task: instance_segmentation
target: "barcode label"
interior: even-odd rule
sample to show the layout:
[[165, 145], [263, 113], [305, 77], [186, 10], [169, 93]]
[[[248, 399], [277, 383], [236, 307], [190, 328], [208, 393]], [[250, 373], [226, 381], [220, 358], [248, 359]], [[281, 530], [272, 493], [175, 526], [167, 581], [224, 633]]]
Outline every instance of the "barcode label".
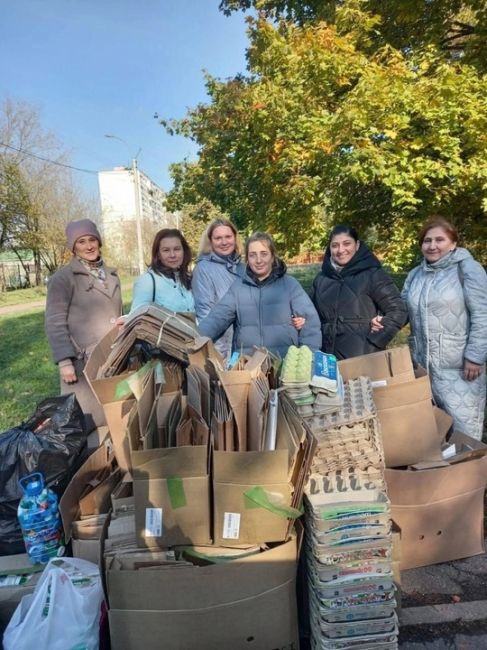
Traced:
[[162, 515], [163, 513], [162, 508], [146, 508], [146, 516], [144, 537], [162, 537]]
[[235, 513], [225, 512], [224, 515], [223, 533], [222, 536], [225, 539], [239, 539], [240, 520], [241, 516], [240, 513]]

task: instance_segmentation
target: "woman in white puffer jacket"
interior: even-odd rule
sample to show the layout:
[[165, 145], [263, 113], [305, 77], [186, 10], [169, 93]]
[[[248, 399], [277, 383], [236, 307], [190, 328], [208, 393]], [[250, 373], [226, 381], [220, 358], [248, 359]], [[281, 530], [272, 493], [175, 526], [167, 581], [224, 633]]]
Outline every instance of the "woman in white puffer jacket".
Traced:
[[402, 294], [407, 303], [411, 327], [410, 347], [414, 361], [428, 370], [436, 403], [451, 415], [454, 421], [454, 428], [479, 440], [482, 438], [486, 393], [485, 363], [487, 355], [487, 276], [483, 268], [466, 249], [457, 247], [458, 235], [456, 228], [443, 218], [435, 215], [420, 233], [419, 241], [424, 259], [407, 277]]

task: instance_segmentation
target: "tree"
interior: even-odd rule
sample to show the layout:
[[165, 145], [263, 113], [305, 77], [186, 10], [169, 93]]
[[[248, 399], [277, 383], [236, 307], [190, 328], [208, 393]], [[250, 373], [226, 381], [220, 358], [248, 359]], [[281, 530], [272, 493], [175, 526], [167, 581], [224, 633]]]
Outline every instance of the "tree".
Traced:
[[[66, 256], [64, 229], [68, 221], [85, 216], [93, 216], [95, 212], [89, 202], [81, 198], [66, 168], [62, 167], [66, 160], [66, 155], [56, 137], [41, 126], [38, 109], [24, 102], [6, 99], [0, 107], [0, 249], [7, 248], [15, 252], [23, 264], [21, 250], [32, 250], [36, 272], [36, 285], [41, 283], [43, 266], [51, 273], [63, 262]], [[29, 284], [29, 274], [26, 269], [26, 279]]]
[[351, 13], [358, 10], [378, 17], [374, 38], [368, 43], [368, 52], [372, 48], [377, 49], [387, 44], [399, 49], [409, 50], [430, 45], [437, 45], [446, 57], [461, 56], [464, 60], [477, 66], [483, 71], [487, 71], [487, 6], [484, 0], [301, 0], [221, 0], [220, 7], [224, 14], [229, 15], [235, 11], [257, 10], [264, 18], [271, 20], [284, 19], [299, 25], [318, 22], [322, 20], [335, 25], [339, 16], [345, 12]]
[[175, 185], [171, 198], [174, 204], [194, 203], [204, 197], [230, 215], [240, 229], [265, 229], [274, 234], [285, 252], [294, 253], [304, 241], [321, 244], [326, 226], [333, 222], [349, 220], [363, 231], [374, 227], [388, 262], [395, 266], [407, 265], [414, 257], [414, 234], [420, 222], [433, 211], [450, 216], [463, 213], [463, 233], [485, 232], [485, 212], [487, 208], [487, 91], [486, 79], [472, 65], [447, 60], [434, 45], [407, 53], [387, 45], [372, 53], [365, 51], [375, 37], [379, 18], [345, 2], [336, 11], [334, 26], [323, 21], [300, 26], [280, 21], [277, 25], [260, 17], [249, 21], [248, 74], [223, 82], [207, 76], [207, 86], [210, 102], [192, 109], [183, 120], [162, 121], [168, 130], [193, 138], [199, 146], [198, 161], [175, 164], [172, 168]]

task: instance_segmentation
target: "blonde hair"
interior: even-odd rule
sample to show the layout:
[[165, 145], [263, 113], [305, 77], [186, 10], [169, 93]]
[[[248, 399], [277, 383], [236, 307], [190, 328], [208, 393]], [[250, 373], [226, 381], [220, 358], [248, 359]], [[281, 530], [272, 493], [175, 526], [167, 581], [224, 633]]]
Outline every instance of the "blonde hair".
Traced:
[[235, 254], [240, 255], [241, 244], [239, 234], [234, 224], [230, 221], [224, 218], [217, 218], [210, 223], [202, 235], [199, 246], [198, 255], [203, 255], [212, 252], [212, 248], [211, 239], [214, 231], [217, 227], [224, 226], [231, 229], [235, 236]]

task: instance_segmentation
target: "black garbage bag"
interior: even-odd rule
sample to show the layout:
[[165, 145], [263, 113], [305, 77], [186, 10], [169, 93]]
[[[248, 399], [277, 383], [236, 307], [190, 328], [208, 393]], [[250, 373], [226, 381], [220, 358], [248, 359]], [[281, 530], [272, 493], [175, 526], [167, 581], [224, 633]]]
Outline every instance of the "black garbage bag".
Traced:
[[23, 493], [18, 483], [19, 479], [34, 472], [41, 472], [48, 486], [61, 496], [77, 466], [77, 461], [86, 444], [87, 434], [85, 429], [84, 416], [74, 394], [75, 393], [49, 398], [40, 403], [32, 417], [24, 423], [0, 434], [0, 555], [8, 555], [26, 552], [21, 531], [17, 518], [17, 508]]

